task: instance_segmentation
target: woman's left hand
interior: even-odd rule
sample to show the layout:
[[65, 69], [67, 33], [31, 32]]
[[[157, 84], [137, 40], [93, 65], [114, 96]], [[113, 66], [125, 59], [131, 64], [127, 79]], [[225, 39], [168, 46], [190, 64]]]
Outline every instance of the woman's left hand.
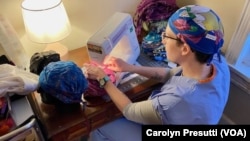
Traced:
[[92, 64], [85, 63], [87, 64], [84, 64], [84, 73], [87, 78], [91, 79], [98, 80], [104, 77], [105, 77], [106, 74], [105, 73], [103, 69], [104, 68], [102, 68], [96, 65]]

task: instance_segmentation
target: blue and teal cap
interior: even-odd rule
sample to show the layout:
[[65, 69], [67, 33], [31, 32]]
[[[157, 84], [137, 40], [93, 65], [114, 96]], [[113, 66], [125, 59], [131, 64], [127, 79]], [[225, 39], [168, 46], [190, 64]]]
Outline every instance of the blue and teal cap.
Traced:
[[169, 26], [172, 30], [177, 36], [179, 38], [183, 41], [187, 43], [193, 50], [201, 52], [207, 54], [212, 54], [219, 53], [220, 49], [223, 45], [224, 41], [223, 37], [224, 35], [224, 31], [223, 26], [219, 17], [214, 11], [209, 8], [203, 6], [193, 5], [189, 5], [183, 7], [178, 10], [170, 17], [168, 22]]
[[55, 62], [52, 62], [45, 66], [39, 76], [39, 84], [42, 89], [45, 93], [49, 94], [66, 104], [78, 103], [82, 101], [82, 96], [84, 92], [87, 88], [88, 86], [88, 82], [83, 73], [81, 69], [74, 63], [70, 61], [59, 61]]

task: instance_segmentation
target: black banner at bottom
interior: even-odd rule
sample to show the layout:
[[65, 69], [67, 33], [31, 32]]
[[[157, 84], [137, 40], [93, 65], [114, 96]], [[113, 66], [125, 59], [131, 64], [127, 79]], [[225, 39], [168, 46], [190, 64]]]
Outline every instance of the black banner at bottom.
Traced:
[[150, 140], [165, 141], [169, 140], [174, 141], [178, 141], [184, 138], [187, 139], [212, 139], [213, 141], [218, 140], [223, 141], [230, 140], [245, 141], [250, 140], [250, 125], [143, 125], [142, 128], [142, 141]]

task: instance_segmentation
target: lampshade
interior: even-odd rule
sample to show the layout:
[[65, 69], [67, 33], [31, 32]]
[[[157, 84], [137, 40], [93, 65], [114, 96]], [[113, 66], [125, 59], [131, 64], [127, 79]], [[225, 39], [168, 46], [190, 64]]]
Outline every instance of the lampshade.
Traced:
[[22, 3], [22, 11], [25, 28], [29, 39], [35, 42], [40, 43], [49, 43], [56, 42], [63, 39], [64, 38], [70, 34], [71, 28], [66, 11], [63, 4], [61, 0], [24, 0]]

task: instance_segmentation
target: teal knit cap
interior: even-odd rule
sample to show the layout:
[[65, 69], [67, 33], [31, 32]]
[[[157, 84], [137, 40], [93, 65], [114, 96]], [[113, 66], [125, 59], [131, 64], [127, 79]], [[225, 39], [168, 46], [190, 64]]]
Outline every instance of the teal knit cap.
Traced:
[[50, 63], [45, 67], [44, 68], [40, 74], [39, 79], [39, 84], [45, 93], [49, 94], [66, 104], [74, 103], [78, 103], [82, 102], [82, 96], [88, 86], [88, 82], [83, 73], [81, 69], [74, 63], [70, 61], [58, 61], [56, 62], [52, 62]]

